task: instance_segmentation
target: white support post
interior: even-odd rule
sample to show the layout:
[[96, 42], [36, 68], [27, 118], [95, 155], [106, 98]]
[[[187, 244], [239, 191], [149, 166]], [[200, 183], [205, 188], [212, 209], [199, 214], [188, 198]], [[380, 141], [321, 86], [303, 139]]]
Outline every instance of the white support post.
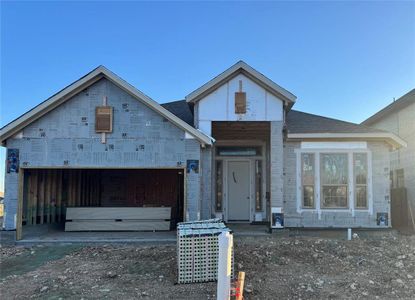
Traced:
[[233, 240], [233, 236], [228, 232], [224, 232], [219, 235], [218, 241], [219, 243], [219, 249], [218, 268], [217, 275], [218, 273], [217, 294], [217, 300], [230, 300], [231, 278], [232, 256]]

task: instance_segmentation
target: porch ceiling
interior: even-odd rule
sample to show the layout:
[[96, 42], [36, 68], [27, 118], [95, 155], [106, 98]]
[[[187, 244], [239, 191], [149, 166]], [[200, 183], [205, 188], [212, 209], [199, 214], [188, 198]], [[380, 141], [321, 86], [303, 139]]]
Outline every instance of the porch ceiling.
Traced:
[[212, 133], [213, 137], [217, 140], [257, 140], [268, 141], [270, 136], [270, 122], [265, 121], [251, 122], [246, 122], [240, 121], [236, 122], [228, 121], [213, 121], [212, 124]]

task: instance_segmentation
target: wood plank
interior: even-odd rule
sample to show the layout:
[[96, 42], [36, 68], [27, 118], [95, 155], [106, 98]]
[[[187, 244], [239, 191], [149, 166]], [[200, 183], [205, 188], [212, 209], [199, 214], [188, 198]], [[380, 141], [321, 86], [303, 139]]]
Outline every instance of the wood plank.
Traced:
[[67, 188], [67, 198], [68, 196], [67, 203], [67, 207], [74, 206], [73, 201], [74, 196], [74, 192], [73, 185], [74, 185], [73, 180], [73, 171], [71, 170], [70, 169], [68, 173]]
[[32, 182], [33, 200], [32, 212], [33, 224], [37, 224], [38, 208], [38, 173], [37, 171], [33, 171], [31, 172]]
[[46, 185], [45, 192], [45, 205], [46, 223], [49, 224], [50, 222], [51, 203], [51, 172], [50, 170], [46, 170], [45, 173], [45, 187]]
[[32, 210], [33, 202], [33, 192], [32, 190], [33, 172], [28, 172], [27, 177], [28, 175], [28, 181], [27, 196], [26, 194], [27, 200], [26, 204], [27, 202], [26, 212], [27, 210], [26, 217], [26, 224], [28, 225], [32, 225], [33, 221], [32, 212], [33, 214], [33, 208]]
[[62, 170], [58, 170], [57, 177], [57, 217], [58, 222], [62, 221], [61, 220], [62, 212], [62, 187], [63, 189], [62, 183], [63, 185], [62, 180], [63, 172]]
[[55, 223], [56, 221], [56, 212], [57, 194], [57, 170], [51, 170], [51, 223]]
[[18, 197], [16, 223], [16, 240], [21, 240], [22, 238], [22, 225], [23, 205], [24, 184], [24, 175], [25, 171], [24, 169], [20, 169], [18, 179], [19, 177], [19, 180], [18, 185], [19, 183], [18, 192]]
[[82, 180], [81, 176], [82, 172], [82, 170], [76, 170], [76, 177], [75, 179], [77, 183], [76, 186], [77, 189], [75, 194], [76, 196], [75, 200], [76, 206], [80, 206], [81, 204], [81, 195], [82, 189], [81, 191]]
[[68, 206], [66, 213], [66, 220], [114, 220], [118, 219], [123, 220], [166, 220], [170, 219], [171, 213], [171, 207], [153, 207], [149, 208], [139, 207], [74, 207], [69, 208]]
[[38, 170], [39, 174], [39, 186], [38, 190], [39, 208], [40, 224], [43, 224], [44, 222], [44, 205], [45, 187], [45, 174], [44, 170]]
[[74, 221], [72, 222], [65, 222], [65, 231], [166, 231], [170, 230], [170, 221], [130, 221], [126, 222], [104, 221]]

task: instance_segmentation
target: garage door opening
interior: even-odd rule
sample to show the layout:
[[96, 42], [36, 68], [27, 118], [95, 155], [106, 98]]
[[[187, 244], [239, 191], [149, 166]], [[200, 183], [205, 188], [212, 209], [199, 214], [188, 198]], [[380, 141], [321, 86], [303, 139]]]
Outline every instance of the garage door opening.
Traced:
[[[114, 217], [108, 216], [108, 212], [121, 211], [134, 211], [126, 208], [169, 208], [170, 229], [174, 229], [177, 223], [183, 221], [184, 201], [184, 169], [23, 169], [23, 201], [21, 209], [22, 225], [51, 224], [64, 224], [67, 218], [66, 213], [73, 208], [115, 208], [111, 210], [105, 210], [108, 218], [115, 222], [123, 221], [119, 214], [114, 213]], [[94, 209], [82, 217], [93, 219]], [[126, 227], [122, 230], [139, 230]]]

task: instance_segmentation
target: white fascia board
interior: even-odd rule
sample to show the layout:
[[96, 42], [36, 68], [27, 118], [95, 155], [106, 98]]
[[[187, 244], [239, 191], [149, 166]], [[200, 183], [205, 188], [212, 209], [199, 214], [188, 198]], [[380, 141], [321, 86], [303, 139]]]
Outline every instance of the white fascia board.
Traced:
[[290, 139], [298, 139], [302, 140], [307, 139], [372, 139], [385, 140], [393, 146], [398, 148], [403, 147], [407, 147], [407, 142], [402, 139], [398, 136], [392, 133], [386, 132], [375, 132], [371, 133], [288, 133], [287, 138]]
[[247, 73], [254, 78], [263, 83], [276, 93], [282, 95], [285, 99], [294, 104], [296, 100], [296, 96], [291, 93], [274, 82], [250, 66], [242, 61], [238, 62], [208, 82], [186, 96], [185, 98], [187, 102], [194, 102], [199, 100], [199, 96], [219, 83], [233, 76], [235, 72], [241, 69]]

